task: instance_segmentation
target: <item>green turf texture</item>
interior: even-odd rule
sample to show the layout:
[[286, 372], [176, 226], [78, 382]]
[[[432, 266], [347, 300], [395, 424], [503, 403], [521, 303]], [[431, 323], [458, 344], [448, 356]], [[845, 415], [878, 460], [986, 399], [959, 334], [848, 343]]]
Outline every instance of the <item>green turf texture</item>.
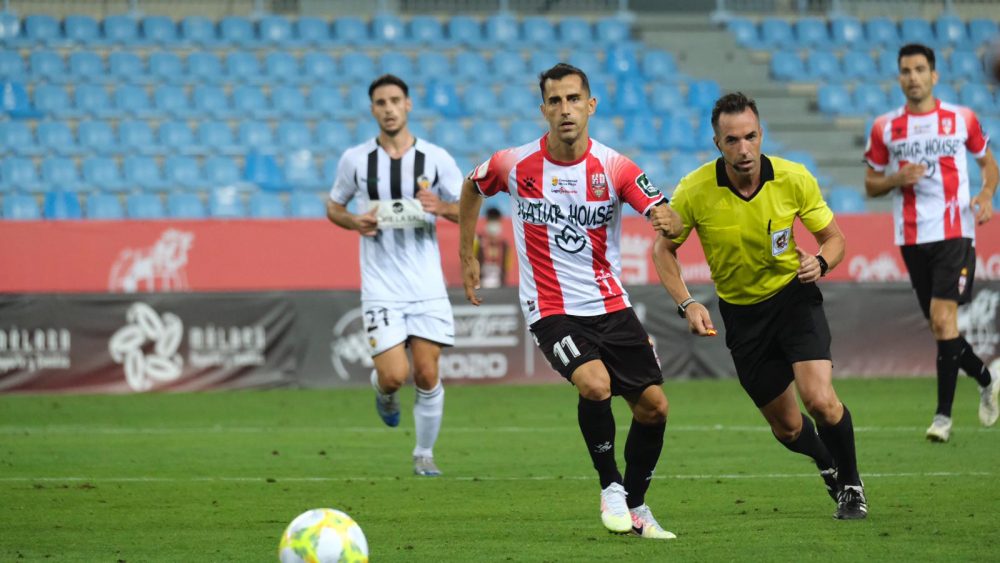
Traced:
[[[867, 487], [871, 516], [865, 521], [843, 522], [832, 519], [834, 507], [810, 461], [779, 446], [735, 380], [667, 382], [671, 408], [665, 446], [647, 500], [663, 526], [679, 536], [668, 542], [608, 534], [598, 515], [599, 487], [576, 424], [576, 393], [569, 385], [524, 386], [448, 386], [443, 429], [435, 452], [442, 478], [412, 476], [412, 386], [403, 389], [401, 427], [386, 429], [375, 415], [371, 390], [293, 390], [116, 396], [0, 396], [0, 561], [277, 561], [278, 538], [288, 521], [310, 507], [344, 509], [362, 525], [375, 561], [996, 561], [1000, 556], [1000, 428], [981, 429], [977, 420], [978, 387], [962, 377], [957, 394], [951, 443], [926, 443], [923, 433], [933, 414], [936, 386], [932, 379], [836, 380], [837, 393], [850, 406], [855, 421], [861, 472]], [[629, 420], [626, 404], [615, 399], [620, 461]]]

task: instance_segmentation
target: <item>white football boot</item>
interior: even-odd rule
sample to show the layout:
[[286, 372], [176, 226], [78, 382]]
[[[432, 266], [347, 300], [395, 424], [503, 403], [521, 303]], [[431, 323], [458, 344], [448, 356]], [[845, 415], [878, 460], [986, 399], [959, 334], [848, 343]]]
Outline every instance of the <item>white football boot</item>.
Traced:
[[626, 533], [632, 530], [632, 519], [626, 503], [626, 497], [627, 493], [622, 485], [618, 483], [613, 483], [601, 491], [601, 518], [604, 525], [609, 531], [617, 533]]
[[641, 537], [649, 539], [676, 539], [676, 535], [663, 529], [652, 514], [648, 506], [644, 504], [638, 507], [630, 509], [630, 513], [632, 521], [632, 532]]
[[926, 437], [929, 441], [936, 442], [947, 442], [950, 437], [950, 433], [952, 426], [952, 422], [951, 418], [940, 414], [936, 414], [931, 425], [926, 432]]

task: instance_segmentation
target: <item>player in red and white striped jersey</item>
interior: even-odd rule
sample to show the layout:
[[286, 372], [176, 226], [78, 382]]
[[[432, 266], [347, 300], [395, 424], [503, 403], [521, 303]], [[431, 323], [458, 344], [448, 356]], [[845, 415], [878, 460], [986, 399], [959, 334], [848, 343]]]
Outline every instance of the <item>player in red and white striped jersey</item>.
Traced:
[[[900, 49], [898, 57], [900, 86], [908, 101], [904, 106], [877, 118], [870, 133], [865, 154], [868, 168], [864, 185], [870, 197], [893, 193], [895, 235], [924, 315], [928, 319], [937, 344], [938, 403], [935, 417], [926, 434], [932, 441], [948, 441], [951, 428], [951, 412], [959, 366], [981, 385], [979, 417], [983, 426], [991, 426], [997, 421], [1000, 374], [991, 374], [958, 330], [957, 306], [970, 301], [975, 271], [975, 226], [989, 221], [993, 212], [992, 199], [998, 184], [997, 164], [988, 145], [989, 138], [972, 109], [937, 100], [932, 93], [938, 80], [933, 50], [923, 45], [909, 44]], [[966, 154], [971, 154], [982, 170], [982, 185], [978, 194], [971, 198]]]
[[[662, 389], [662, 374], [650, 340], [634, 313], [620, 278], [621, 209], [625, 203], [652, 219], [654, 228], [677, 234], [682, 224], [662, 194], [631, 160], [588, 136], [588, 120], [597, 107], [584, 72], [570, 65], [559, 64], [540, 75], [541, 110], [550, 127], [549, 132], [531, 143], [497, 152], [467, 177], [460, 200], [460, 250], [466, 294], [472, 303], [478, 305], [479, 265], [473, 252], [473, 238], [482, 198], [505, 192], [512, 198], [513, 225], [520, 270], [520, 298], [523, 311], [538, 345], [554, 368], [579, 390], [578, 422], [601, 482], [602, 521], [609, 530], [660, 539], [675, 537], [660, 527], [645, 503], [645, 494], [662, 447], [668, 404]], [[615, 426], [610, 404], [612, 395], [623, 395], [633, 411], [633, 421], [625, 447], [626, 471], [623, 479], [614, 459]]]

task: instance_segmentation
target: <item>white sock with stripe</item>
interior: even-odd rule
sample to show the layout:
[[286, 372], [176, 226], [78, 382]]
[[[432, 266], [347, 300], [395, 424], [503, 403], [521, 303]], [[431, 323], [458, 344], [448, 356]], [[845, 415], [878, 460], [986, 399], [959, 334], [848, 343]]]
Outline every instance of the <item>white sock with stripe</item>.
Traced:
[[431, 390], [416, 389], [416, 402], [413, 411], [416, 435], [416, 446], [413, 452], [413, 456], [433, 456], [433, 448], [438, 436], [443, 415], [444, 395], [444, 389], [441, 381]]

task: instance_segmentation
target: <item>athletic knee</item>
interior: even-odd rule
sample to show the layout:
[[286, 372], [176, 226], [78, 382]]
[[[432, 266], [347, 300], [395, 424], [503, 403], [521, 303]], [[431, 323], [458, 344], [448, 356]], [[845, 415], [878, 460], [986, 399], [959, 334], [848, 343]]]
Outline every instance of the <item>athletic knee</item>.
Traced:
[[392, 393], [398, 390], [404, 383], [407, 375], [406, 370], [397, 368], [390, 368], [392, 369], [378, 370], [379, 386], [384, 393]]
[[803, 399], [804, 406], [811, 416], [818, 422], [824, 425], [832, 425], [837, 423], [842, 415], [842, 408], [839, 400], [835, 394], [831, 392], [807, 399]]
[[595, 401], [602, 401], [611, 397], [610, 382], [598, 380], [586, 380], [588, 381], [579, 382], [577, 386], [580, 396], [588, 400]]
[[775, 420], [770, 423], [772, 432], [776, 439], [784, 443], [792, 442], [798, 438], [802, 430], [801, 417], [794, 421], [790, 420]]

